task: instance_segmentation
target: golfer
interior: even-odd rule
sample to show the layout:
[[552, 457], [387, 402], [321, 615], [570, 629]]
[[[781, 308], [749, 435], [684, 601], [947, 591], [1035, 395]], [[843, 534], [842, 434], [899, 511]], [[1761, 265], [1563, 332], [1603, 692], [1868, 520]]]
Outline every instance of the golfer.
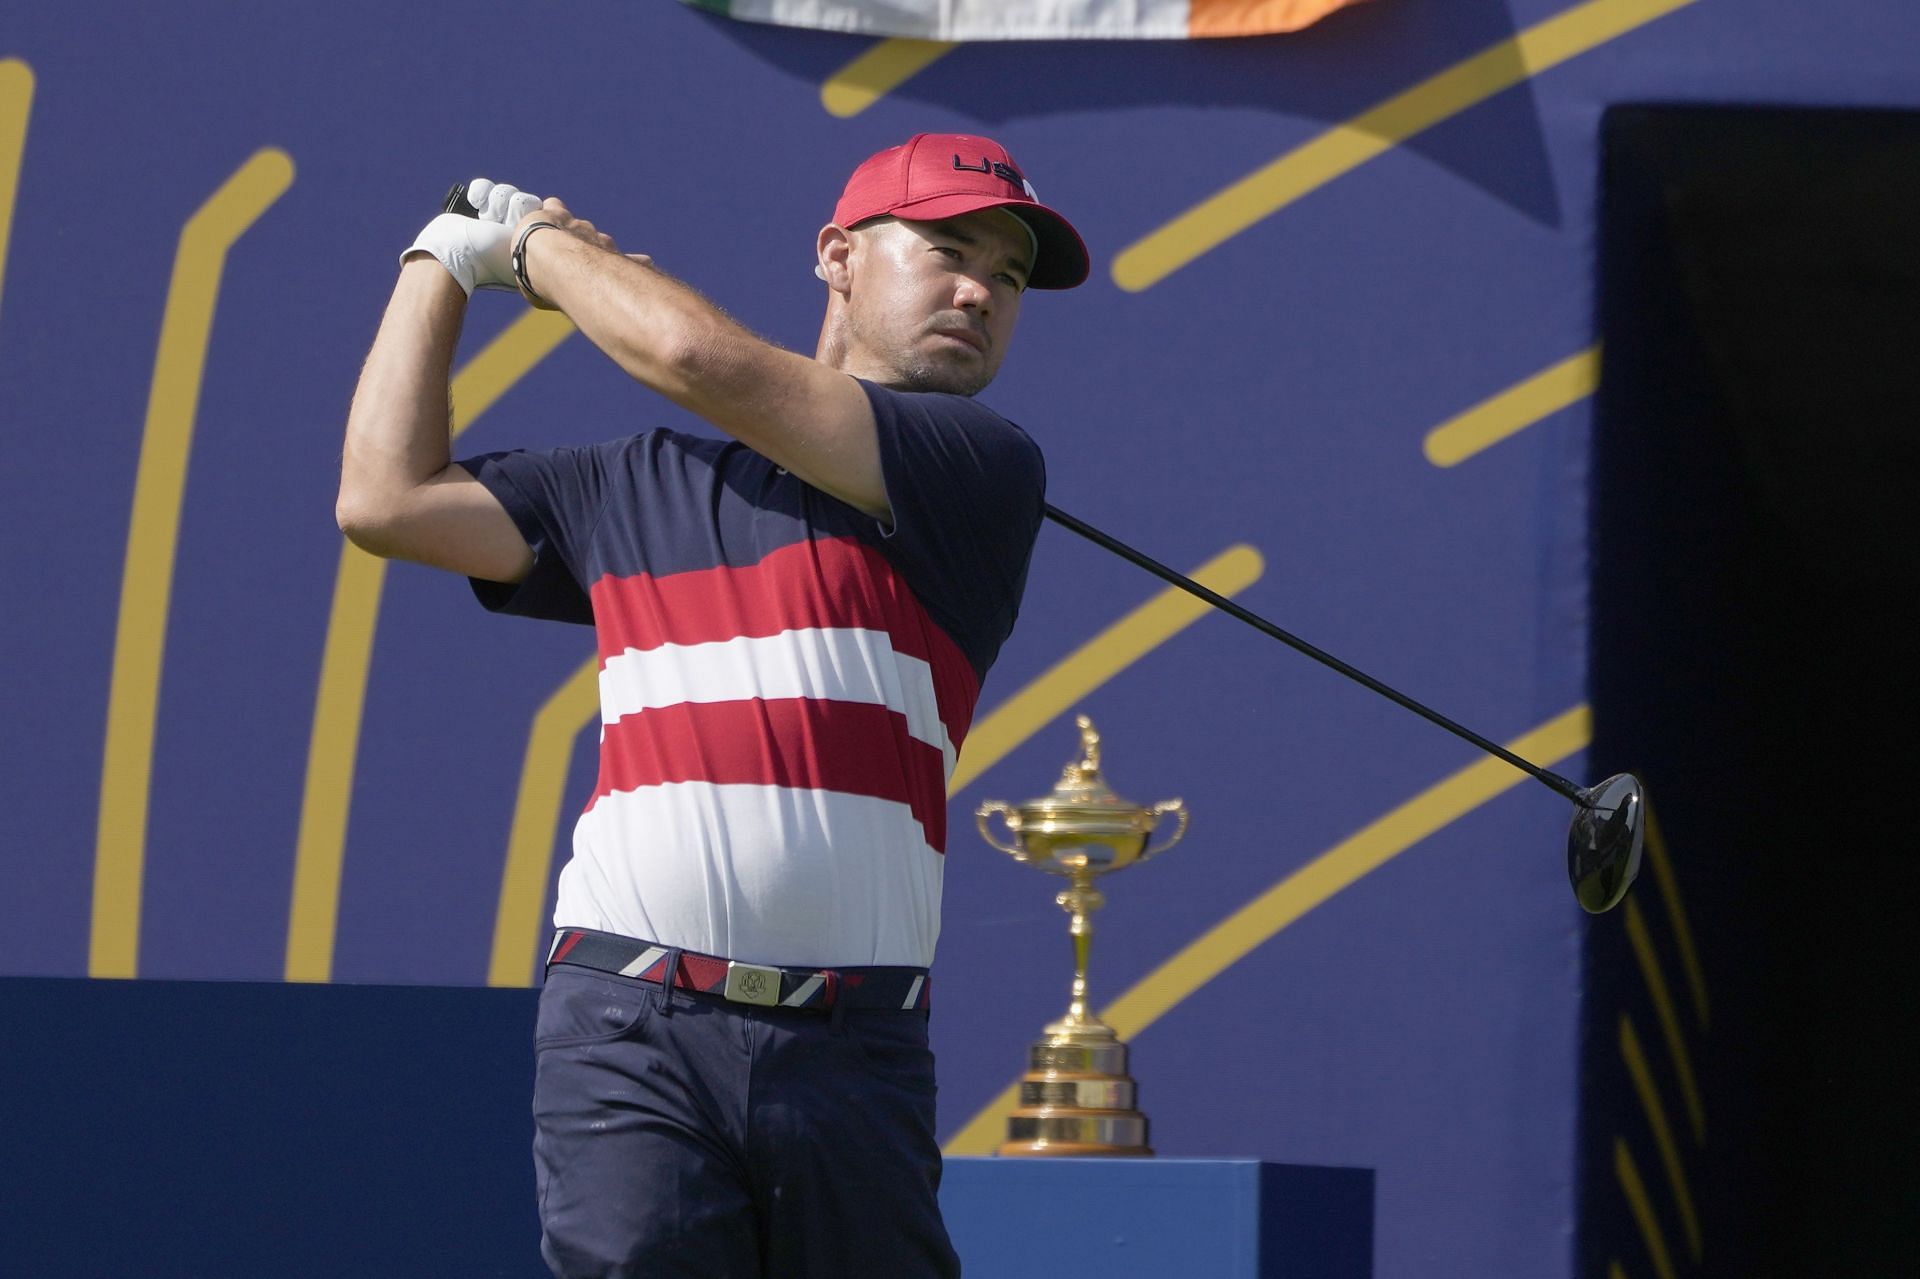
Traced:
[[[984, 137], [926, 134], [869, 158], [856, 169], [814, 247], [826, 312], [812, 359], [766, 343], [558, 202], [478, 179], [467, 190], [479, 218], [443, 214], [410, 249], [349, 411], [337, 519], [357, 546], [465, 574], [488, 609], [595, 626], [602, 711], [600, 772], [561, 876], [536, 1034], [535, 1155], [544, 1255], [556, 1276], [905, 1277], [959, 1273], [936, 1203], [940, 1169], [927, 1024], [946, 840], [945, 791], [986, 674], [1016, 619], [1044, 501], [1042, 455], [1024, 431], [975, 401], [1005, 359], [1027, 289], [1069, 289], [1087, 278], [1087, 251], [1067, 220], [1043, 205], [1006, 148]], [[448, 374], [472, 289], [510, 288], [564, 315], [638, 382], [707, 420], [725, 439], [658, 429], [580, 447], [449, 458]]]

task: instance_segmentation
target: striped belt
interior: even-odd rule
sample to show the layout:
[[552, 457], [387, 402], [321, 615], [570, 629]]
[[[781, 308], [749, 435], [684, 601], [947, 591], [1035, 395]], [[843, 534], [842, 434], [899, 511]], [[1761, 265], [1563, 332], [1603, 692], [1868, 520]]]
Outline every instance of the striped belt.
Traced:
[[590, 930], [568, 928], [557, 931], [547, 964], [569, 964], [665, 986], [671, 964], [671, 987], [756, 1006], [828, 1011], [836, 1007], [903, 1010], [928, 1010], [930, 985], [926, 969], [879, 966], [818, 969], [749, 964], [663, 946], [657, 943]]

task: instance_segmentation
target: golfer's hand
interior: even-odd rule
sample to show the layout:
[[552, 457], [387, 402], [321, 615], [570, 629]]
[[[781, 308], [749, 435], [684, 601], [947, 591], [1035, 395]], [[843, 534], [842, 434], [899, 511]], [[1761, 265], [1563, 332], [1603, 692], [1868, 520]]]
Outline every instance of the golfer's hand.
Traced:
[[518, 291], [509, 260], [515, 224], [539, 206], [538, 197], [508, 185], [477, 177], [467, 184], [467, 199], [478, 211], [476, 218], [444, 213], [432, 220], [402, 256], [403, 263], [418, 252], [431, 255], [444, 266], [469, 296], [476, 287]]
[[[544, 249], [551, 264], [553, 243], [541, 244], [542, 240], [552, 236], [565, 236], [617, 255], [619, 251], [613, 238], [586, 220], [575, 216], [559, 198], [549, 197], [520, 220], [513, 233], [515, 244], [533, 227], [545, 222], [555, 230], [536, 232], [526, 240], [523, 249], [526, 272], [535, 295], [527, 298], [533, 305], [547, 309], [557, 309], [542, 288], [537, 262]], [[652, 260], [643, 255], [626, 255], [631, 260], [648, 263]]]

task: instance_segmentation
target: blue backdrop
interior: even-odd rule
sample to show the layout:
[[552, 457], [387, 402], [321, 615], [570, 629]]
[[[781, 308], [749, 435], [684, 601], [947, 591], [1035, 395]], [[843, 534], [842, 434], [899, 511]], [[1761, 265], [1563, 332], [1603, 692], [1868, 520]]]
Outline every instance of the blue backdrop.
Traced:
[[[7, 673], [0, 974], [528, 985], [539, 948], [528, 929], [591, 784], [594, 737], [572, 684], [592, 645], [586, 632], [485, 616], [459, 579], [345, 556], [331, 512], [344, 411], [402, 249], [454, 180], [480, 173], [557, 196], [775, 340], [810, 351], [821, 305], [810, 246], [853, 162], [920, 129], [994, 133], [1087, 238], [1097, 265], [1085, 289], [1030, 298], [1005, 373], [983, 399], [1030, 429], [1048, 453], [1051, 500], [1187, 570], [1240, 546], [1231, 587], [1248, 605], [1475, 727], [1582, 777], [1597, 120], [1607, 103], [1650, 100], [1920, 104], [1920, 12], [1883, 0], [1808, 6], [1780, 0], [1374, 0], [1293, 37], [1194, 43], [962, 46], [850, 115], [822, 93], [872, 41], [741, 25], [666, 3], [259, 6], [196, 2], [23, 8], [0, 36], [0, 368], [14, 599], [0, 623]], [[981, 1150], [1028, 1041], [1065, 1006], [1070, 953], [1051, 885], [976, 841], [965, 816], [983, 799], [1039, 795], [1073, 752], [1072, 710], [1098, 721], [1111, 783], [1136, 801], [1183, 796], [1194, 822], [1180, 849], [1113, 882], [1092, 955], [1095, 995], [1129, 1034], [1157, 1149], [1376, 1169], [1380, 1275], [1558, 1275], [1570, 1270], [1582, 922], [1559, 865], [1567, 806], [1394, 707], [1221, 617], [1113, 627], [1161, 591], [1140, 572], [1050, 527], [1039, 542], [1021, 625], [984, 690], [975, 738], [1003, 746], [956, 795], [934, 1021], [951, 1149]], [[529, 326], [517, 299], [482, 295], [468, 321], [462, 452], [600, 439], [680, 417], [578, 339]], [[1120, 659], [1080, 649], [1100, 635], [1140, 651]]]

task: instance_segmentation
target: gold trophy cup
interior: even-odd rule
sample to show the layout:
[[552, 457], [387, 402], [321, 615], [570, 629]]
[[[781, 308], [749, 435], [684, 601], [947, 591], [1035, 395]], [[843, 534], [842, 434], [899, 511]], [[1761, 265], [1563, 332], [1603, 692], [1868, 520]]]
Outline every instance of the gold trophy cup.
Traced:
[[[1009, 1119], [1008, 1140], [997, 1149], [1000, 1155], [1150, 1156], [1147, 1117], [1135, 1107], [1137, 1086], [1127, 1071], [1127, 1047], [1087, 1006], [1087, 965], [1093, 913], [1105, 903], [1094, 879], [1153, 857], [1180, 841], [1189, 817], [1180, 798], [1140, 808], [1114, 794], [1100, 774], [1100, 739], [1088, 716], [1077, 716], [1083, 757], [1067, 766], [1051, 794], [1016, 807], [995, 800], [981, 805], [975, 816], [985, 841], [1021, 862], [1068, 879], [1070, 885], [1054, 898], [1069, 915], [1076, 964], [1067, 1016], [1046, 1026], [1044, 1036], [1030, 1046], [1017, 1108]], [[1149, 842], [1162, 817], [1172, 814], [1178, 823], [1171, 837], [1156, 847]], [[997, 841], [988, 823], [998, 813], [1016, 842]]]

